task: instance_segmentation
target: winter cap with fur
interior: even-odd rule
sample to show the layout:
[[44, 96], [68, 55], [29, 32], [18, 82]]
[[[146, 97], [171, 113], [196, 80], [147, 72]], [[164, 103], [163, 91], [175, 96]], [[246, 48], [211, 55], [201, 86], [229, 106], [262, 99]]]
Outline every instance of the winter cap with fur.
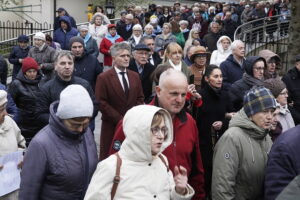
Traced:
[[0, 90], [0, 106], [1, 106], [6, 103], [7, 103], [7, 92], [4, 90]]
[[244, 97], [244, 106], [243, 108], [245, 112], [248, 117], [252, 116], [257, 113], [260, 112], [264, 111], [267, 109], [271, 109], [271, 108], [275, 109], [276, 107], [276, 101], [270, 90], [264, 87], [260, 86], [261, 87], [254, 87], [248, 91], [248, 92]]
[[23, 59], [22, 64], [22, 72], [24, 73], [30, 69], [33, 69], [38, 70], [39, 68], [39, 66], [35, 59], [31, 57], [27, 57]]
[[264, 81], [264, 87], [265, 87], [271, 91], [275, 98], [277, 98], [282, 91], [282, 89], [283, 91], [286, 87], [285, 83], [281, 80], [277, 78], [271, 78]]
[[36, 39], [40, 39], [41, 40], [46, 41], [46, 37], [44, 33], [40, 32], [37, 32], [34, 36], [33, 38]]
[[77, 84], [73, 84], [68, 86], [60, 93], [60, 99], [56, 115], [61, 119], [68, 119], [80, 117], [92, 117], [93, 113], [93, 103], [89, 94], [86, 89], [82, 86]]

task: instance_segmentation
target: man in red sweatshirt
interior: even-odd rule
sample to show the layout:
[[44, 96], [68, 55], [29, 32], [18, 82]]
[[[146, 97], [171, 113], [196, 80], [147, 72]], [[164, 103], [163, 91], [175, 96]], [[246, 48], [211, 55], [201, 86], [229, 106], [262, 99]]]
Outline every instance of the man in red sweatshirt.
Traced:
[[[184, 111], [184, 107], [187, 93], [188, 93], [188, 83], [186, 77], [182, 72], [173, 69], [169, 69], [162, 73], [159, 79], [159, 84], [156, 88], [156, 96], [150, 104], [166, 109], [171, 114], [173, 121], [174, 136], [173, 143], [162, 153], [168, 158], [170, 169], [174, 172], [174, 167], [181, 165], [187, 169], [189, 184], [194, 188], [195, 192], [194, 200], [200, 200], [205, 199], [204, 182], [204, 173], [199, 146], [198, 132], [196, 124], [191, 115]], [[110, 151], [110, 155], [118, 151], [125, 137], [123, 132], [122, 119], [118, 124]]]

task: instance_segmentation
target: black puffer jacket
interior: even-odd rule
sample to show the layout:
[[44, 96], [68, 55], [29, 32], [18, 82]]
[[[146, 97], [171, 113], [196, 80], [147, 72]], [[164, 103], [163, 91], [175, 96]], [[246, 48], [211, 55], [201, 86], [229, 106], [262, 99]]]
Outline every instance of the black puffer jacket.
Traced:
[[286, 85], [287, 89], [289, 93], [289, 99], [288, 97], [289, 102], [293, 102], [293, 106], [289, 107], [289, 111], [290, 110], [295, 123], [295, 125], [296, 125], [300, 124], [300, 74], [299, 70], [295, 67], [293, 69], [289, 70], [287, 74], [282, 78], [282, 80]]
[[242, 78], [234, 83], [231, 87], [229, 91], [229, 96], [235, 112], [239, 111], [243, 106], [243, 99], [245, 94], [254, 86], [259, 86], [263, 85], [263, 80], [260, 80], [253, 77], [253, 67], [256, 62], [260, 59], [261, 59], [265, 62], [265, 66], [266, 66], [266, 62], [265, 61], [262, 57], [256, 56], [251, 56], [246, 59], [244, 64], [245, 70], [245, 72]]
[[21, 130], [22, 135], [26, 138], [27, 142], [27, 138], [31, 138], [37, 133], [38, 129], [38, 123], [35, 119], [35, 114], [34, 112], [36, 107], [36, 103], [37, 97], [39, 90], [39, 81], [41, 80], [41, 76], [38, 74], [37, 78], [34, 80], [30, 80], [25, 77], [22, 71], [20, 71], [17, 76], [16, 78], [11, 84], [9, 88], [9, 92], [18, 108], [19, 109], [20, 121], [18, 124]]

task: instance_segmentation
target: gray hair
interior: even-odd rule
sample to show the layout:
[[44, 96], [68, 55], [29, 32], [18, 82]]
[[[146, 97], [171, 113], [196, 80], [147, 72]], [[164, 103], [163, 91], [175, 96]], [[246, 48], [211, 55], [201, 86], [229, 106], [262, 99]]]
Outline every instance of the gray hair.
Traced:
[[149, 40], [150, 39], [154, 40], [152, 36], [144, 36], [141, 38], [139, 43], [141, 44], [145, 44], [145, 40]]
[[179, 23], [179, 25], [185, 24], [188, 25], [190, 23], [186, 20], [181, 20]]
[[56, 56], [54, 62], [54, 66], [57, 64], [60, 59], [60, 58], [65, 57], [69, 58], [70, 60], [74, 61], [74, 56], [71, 51], [63, 50], [59, 51], [57, 54], [56, 52]]
[[120, 43], [115, 43], [115, 44], [111, 46], [110, 51], [112, 57], [113, 55], [113, 57], [117, 55], [118, 53], [118, 51], [123, 50], [129, 50], [127, 51], [131, 52], [131, 48], [129, 44], [127, 43], [129, 42], [122, 42]]
[[104, 20], [104, 17], [102, 13], [98, 12], [96, 13], [92, 16], [92, 18], [90, 22], [91, 24], [95, 24], [95, 21], [96, 17], [100, 17], [103, 25]]
[[212, 27], [212, 25], [216, 24], [219, 25], [221, 25], [217, 22], [215, 21], [212, 21], [209, 25], [210, 30]]
[[153, 26], [152, 25], [148, 23], [144, 28], [145, 31], [146, 29], [147, 28], [152, 28], [153, 30]]
[[169, 22], [165, 23], [164, 22], [163, 26], [167, 25], [169, 28], [170, 29], [172, 29], [172, 27], [171, 23], [167, 23]]
[[239, 46], [237, 45], [243, 44], [241, 45], [245, 45], [243, 41], [239, 40], [234, 40], [231, 45], [231, 49], [233, 50], [237, 48]]
[[173, 69], [175, 68], [172, 68], [168, 69], [161, 74], [159, 78], [159, 84], [158, 84], [160, 88], [163, 88], [166, 81], [167, 80], [171, 77], [172, 78], [176, 77], [177, 78], [181, 77], [181, 78], [185, 80], [187, 84], [188, 84], [186, 75], [184, 74], [180, 71]]

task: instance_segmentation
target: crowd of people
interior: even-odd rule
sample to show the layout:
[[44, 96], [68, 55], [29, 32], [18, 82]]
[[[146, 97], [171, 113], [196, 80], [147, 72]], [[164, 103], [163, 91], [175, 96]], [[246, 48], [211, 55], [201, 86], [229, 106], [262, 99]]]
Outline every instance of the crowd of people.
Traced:
[[[7, 63], [0, 58], [1, 71], [0, 100], [0, 157], [19, 150], [25, 151], [24, 160], [16, 163], [21, 172], [20, 188], [3, 195], [0, 199], [36, 200], [41, 199], [87, 199], [185, 199], [202, 200], [248, 199], [252, 200], [295, 199], [299, 188], [294, 189], [299, 180], [300, 159], [298, 155], [299, 127], [294, 127], [300, 123], [300, 55], [295, 58], [296, 66], [282, 75], [281, 57], [268, 49], [261, 50], [258, 55], [246, 57], [245, 44], [242, 40], [234, 40], [234, 32], [240, 24], [253, 20], [278, 15], [282, 23], [288, 23], [289, 1], [276, 0], [273, 4], [261, 2], [248, 4], [242, 0], [239, 5], [196, 3], [190, 8], [176, 1], [172, 7], [151, 4], [147, 10], [139, 6], [129, 7], [120, 13], [120, 20], [115, 23], [110, 22], [101, 6], [97, 6], [89, 24], [76, 27], [76, 20], [63, 8], [58, 8], [53, 37], [38, 31], [33, 37], [33, 47], [29, 46], [29, 38], [25, 35], [18, 36], [18, 45], [13, 48], [8, 60], [13, 66], [11, 83], [7, 85]], [[101, 112], [101, 124], [100, 149], [97, 153], [94, 134], [97, 112]], [[280, 28], [280, 34], [287, 34], [285, 26]], [[0, 171], [7, 166], [0, 164]]]

